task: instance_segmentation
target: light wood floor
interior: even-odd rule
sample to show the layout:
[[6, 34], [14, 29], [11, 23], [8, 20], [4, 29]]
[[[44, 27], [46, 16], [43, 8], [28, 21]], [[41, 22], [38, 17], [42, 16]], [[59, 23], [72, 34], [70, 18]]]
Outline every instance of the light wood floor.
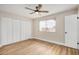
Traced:
[[13, 44], [5, 46], [1, 48], [0, 49], [0, 55], [79, 55], [79, 50], [71, 48], [70, 48], [63, 46], [59, 45], [46, 42], [40, 40], [34, 39], [31, 39], [27, 40]]

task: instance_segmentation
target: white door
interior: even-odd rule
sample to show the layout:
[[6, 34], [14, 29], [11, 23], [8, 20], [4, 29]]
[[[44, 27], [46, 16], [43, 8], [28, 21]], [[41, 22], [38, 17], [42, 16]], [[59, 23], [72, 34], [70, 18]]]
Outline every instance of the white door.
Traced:
[[[77, 44], [78, 42], [77, 47], [79, 50], [79, 36], [78, 37]], [[79, 19], [78, 20], [78, 24], [77, 28], [78, 26], [78, 32], [77, 30], [78, 33], [77, 34], [79, 35]]]
[[17, 20], [13, 19], [13, 42], [21, 41], [20, 40], [21, 35], [20, 37], [21, 33], [20, 28], [21, 30], [20, 25], [20, 20]]
[[21, 40], [25, 40], [31, 37], [31, 22], [29, 21], [25, 21], [21, 20]]
[[68, 15], [70, 16], [65, 16], [65, 45], [69, 47], [76, 48], [77, 48], [77, 15]]
[[5, 17], [6, 18], [2, 18], [1, 21], [1, 41], [2, 45], [4, 45], [8, 44], [13, 43], [13, 33], [12, 29], [13, 31], [12, 24], [13, 23], [11, 18]]
[[7, 32], [8, 34], [7, 29], [8, 29], [7, 26], [7, 18], [1, 18], [1, 43], [2, 45], [6, 45], [8, 42], [7, 43], [8, 39]]
[[7, 20], [7, 42], [8, 44], [13, 43], [13, 30], [12, 32], [13, 28], [12, 26], [13, 20], [14, 19], [9, 18], [5, 19]]

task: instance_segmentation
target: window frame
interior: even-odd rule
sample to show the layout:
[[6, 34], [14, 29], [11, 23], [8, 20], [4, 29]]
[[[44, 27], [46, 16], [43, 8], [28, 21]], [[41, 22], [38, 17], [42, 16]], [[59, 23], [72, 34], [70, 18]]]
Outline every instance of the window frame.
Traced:
[[[55, 18], [47, 20], [40, 20], [39, 23], [39, 31], [42, 32], [54, 32], [52, 33], [56, 32], [56, 23], [57, 23]], [[55, 26], [55, 30], [53, 29], [52, 31], [48, 30], [45, 29], [44, 31], [40, 29], [40, 22], [45, 21], [43, 22], [51, 21], [49, 20], [54, 20], [55, 21], [55, 25], [53, 26]], [[48, 25], [46, 26], [45, 24], [46, 28]], [[49, 27], [49, 29], [50, 29], [50, 28]]]

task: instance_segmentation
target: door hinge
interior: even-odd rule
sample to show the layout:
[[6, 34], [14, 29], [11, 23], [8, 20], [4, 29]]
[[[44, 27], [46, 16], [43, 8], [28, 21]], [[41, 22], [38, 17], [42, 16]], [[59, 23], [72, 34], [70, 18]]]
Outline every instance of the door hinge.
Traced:
[[79, 19], [79, 17], [76, 18]]
[[78, 42], [77, 44], [79, 44]]

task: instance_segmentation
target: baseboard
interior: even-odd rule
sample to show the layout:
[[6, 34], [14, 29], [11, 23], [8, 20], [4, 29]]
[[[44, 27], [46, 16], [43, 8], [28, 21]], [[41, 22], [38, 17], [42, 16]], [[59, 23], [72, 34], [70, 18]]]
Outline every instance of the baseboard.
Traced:
[[[33, 38], [30, 38], [27, 40], [34, 38], [35, 39], [46, 41], [52, 43], [59, 44], [57, 45], [62, 45], [67, 47], [69, 47], [64, 44], [66, 43], [59, 42], [48, 40], [41, 38], [35, 37], [31, 37]], [[6, 46], [4, 45], [0, 45], [0, 47]], [[13, 42], [15, 43], [10, 43], [13, 44], [18, 42]], [[9, 45], [11, 44], [7, 44], [5, 45]], [[75, 48], [75, 49], [79, 49], [79, 48]], [[21, 42], [21, 41], [17, 41], [20, 42]], [[25, 40], [21, 40], [23, 41]], [[71, 46], [70, 48], [72, 48]]]
[[[45, 41], [52, 43], [59, 44], [57, 45], [62, 45], [67, 47], [69, 46], [65, 45], [65, 43], [58, 42], [54, 41], [47, 40], [42, 38], [35, 37], [31, 37], [33, 38]], [[79, 49], [79, 48], [75, 48], [75, 49]], [[68, 47], [71, 48], [73, 47]]]
[[52, 43], [59, 44], [60, 45], [64, 45], [65, 47], [65, 44], [60, 42], [52, 41], [41, 38], [33, 37], [31, 38], [39, 39], [45, 41]]
[[[24, 41], [26, 40], [20, 40], [22, 41], [17, 41], [12, 43], [4, 44], [0, 45], [0, 47], [6, 46], [17, 43]], [[26, 39], [27, 40], [30, 38]]]
[[[59, 44], [60, 45], [64, 45], [65, 47], [65, 44], [63, 43], [58, 42], [54, 41], [47, 40], [42, 38], [32, 37], [33, 38], [28, 38], [30, 39], [34, 38], [40, 40], [46, 41], [52, 43]], [[0, 45], [0, 47], [12, 44], [16, 43], [18, 42], [13, 42], [13, 43], [2, 45]], [[20, 40], [19, 42], [21, 42]], [[23, 41], [24, 41], [24, 40], [23, 39]]]

